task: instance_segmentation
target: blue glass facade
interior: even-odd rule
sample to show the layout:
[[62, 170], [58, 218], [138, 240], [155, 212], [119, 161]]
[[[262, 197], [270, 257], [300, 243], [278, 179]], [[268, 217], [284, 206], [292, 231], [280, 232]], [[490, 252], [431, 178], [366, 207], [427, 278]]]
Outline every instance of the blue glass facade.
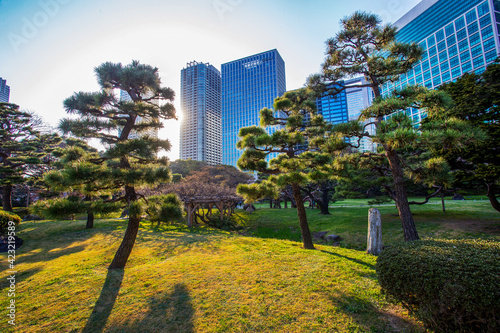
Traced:
[[209, 64], [194, 62], [190, 62], [181, 72], [181, 106], [182, 116], [180, 132], [180, 159], [191, 159], [199, 161], [205, 161], [211, 165], [216, 165], [221, 164], [222, 160], [221, 138], [222, 132], [221, 95], [221, 74], [215, 67]]
[[[473, 72], [480, 73], [500, 55], [499, 37], [500, 23], [500, 0], [445, 0], [433, 1], [425, 0], [423, 6], [427, 1], [431, 4], [425, 11], [412, 15], [412, 10], [394, 25], [400, 27], [397, 36], [397, 40], [403, 42], [418, 42], [425, 51], [421, 61], [395, 83], [389, 83], [382, 87], [382, 93], [386, 94], [395, 89], [401, 89], [408, 85], [423, 85], [430, 89], [434, 89], [442, 84], [455, 80], [467, 72]], [[416, 110], [407, 110], [408, 113], [416, 124], [427, 115]]]
[[3, 80], [0, 76], [0, 102], [4, 102], [7, 103], [9, 102], [10, 92], [10, 87], [6, 84], [6, 80]]
[[286, 91], [285, 64], [277, 50], [273, 49], [269, 51], [226, 63], [221, 65], [222, 79], [222, 163], [235, 166], [242, 152], [236, 148], [240, 128], [259, 124], [259, 113], [262, 108], [272, 108], [274, 99], [283, 95]]
[[[349, 117], [348, 113], [347, 96], [346, 90], [342, 90], [342, 91], [334, 96], [326, 95], [316, 99], [317, 112], [322, 115], [325, 120], [330, 123], [335, 124], [347, 122]], [[344, 85], [343, 80], [338, 84]]]

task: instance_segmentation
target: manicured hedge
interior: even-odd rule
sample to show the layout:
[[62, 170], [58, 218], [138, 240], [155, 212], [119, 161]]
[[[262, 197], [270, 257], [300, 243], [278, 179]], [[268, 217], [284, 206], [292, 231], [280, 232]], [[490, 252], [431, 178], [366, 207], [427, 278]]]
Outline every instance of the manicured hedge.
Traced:
[[438, 332], [500, 332], [500, 242], [492, 240], [470, 239], [460, 240], [430, 240], [410, 242], [396, 245], [384, 249], [377, 260], [376, 269], [382, 291], [392, 300], [399, 302], [426, 324], [427, 327]]
[[17, 227], [21, 221], [21, 218], [17, 215], [16, 214], [0, 210], [0, 235], [6, 234], [7, 233], [8, 223], [9, 221], [13, 221]]

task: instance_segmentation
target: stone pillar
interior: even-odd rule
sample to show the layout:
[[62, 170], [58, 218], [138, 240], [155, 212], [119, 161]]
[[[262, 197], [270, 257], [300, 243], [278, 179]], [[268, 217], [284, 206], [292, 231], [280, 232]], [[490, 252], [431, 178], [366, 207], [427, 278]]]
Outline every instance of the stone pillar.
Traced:
[[382, 250], [382, 234], [381, 215], [378, 209], [374, 208], [370, 208], [368, 216], [368, 225], [367, 248], [367, 254], [379, 255]]

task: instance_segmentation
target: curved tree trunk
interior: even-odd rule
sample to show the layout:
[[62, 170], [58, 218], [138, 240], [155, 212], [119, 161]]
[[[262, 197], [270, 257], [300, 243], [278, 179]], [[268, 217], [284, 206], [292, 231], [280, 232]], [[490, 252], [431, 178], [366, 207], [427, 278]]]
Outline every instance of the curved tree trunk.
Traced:
[[2, 206], [4, 211], [12, 212], [13, 210], [11, 198], [12, 198], [12, 185], [8, 184], [2, 186]]
[[315, 249], [312, 239], [307, 220], [307, 217], [305, 209], [304, 204], [300, 190], [300, 187], [296, 184], [292, 185], [293, 194], [297, 208], [298, 217], [302, 236], [304, 249]]
[[[133, 248], [136, 238], [140, 224], [141, 216], [139, 215], [130, 215], [127, 228], [123, 239], [121, 244], [117, 251], [113, 260], [108, 269], [120, 269], [124, 268]], [[134, 187], [130, 186], [125, 186], [126, 197], [132, 202], [137, 200], [137, 195]]]
[[141, 217], [136, 215], [130, 215], [128, 225], [123, 239], [121, 244], [116, 253], [113, 260], [108, 269], [120, 269], [124, 268], [128, 259], [133, 248], [138, 231], [140, 224]]
[[87, 217], [86, 228], [89, 229], [93, 228], [94, 222], [94, 215], [93, 211], [89, 211], [91, 210], [87, 211]]
[[407, 193], [404, 184], [404, 176], [402, 167], [398, 155], [394, 151], [390, 150], [386, 150], [386, 156], [389, 162], [392, 174], [394, 187], [394, 193], [396, 204], [398, 209], [403, 231], [405, 241], [411, 241], [418, 240], [419, 238], [408, 201]]
[[493, 183], [489, 183], [487, 184], [488, 192], [487, 190], [487, 195], [493, 208], [499, 212], [500, 212], [500, 202], [499, 202], [497, 197], [496, 196], [496, 185]]

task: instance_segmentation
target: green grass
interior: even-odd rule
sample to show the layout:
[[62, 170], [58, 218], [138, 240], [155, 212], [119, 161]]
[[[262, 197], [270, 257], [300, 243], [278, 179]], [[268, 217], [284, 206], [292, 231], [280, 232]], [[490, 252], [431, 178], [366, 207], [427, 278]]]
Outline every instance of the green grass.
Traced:
[[[135, 246], [125, 270], [108, 272], [107, 268], [119, 244], [127, 223], [119, 219], [97, 220], [94, 229], [84, 230], [85, 221], [52, 221], [22, 222], [18, 235], [26, 241], [16, 254], [16, 286], [17, 324], [15, 332], [288, 332], [425, 332], [422, 326], [399, 307], [388, 304], [381, 295], [374, 269], [375, 257], [364, 253], [368, 207], [335, 207], [330, 216], [318, 215], [318, 210], [307, 210], [312, 231], [332, 231], [344, 238], [340, 247], [319, 244], [316, 251], [302, 250], [296, 212], [292, 209], [273, 210], [260, 209], [252, 214], [239, 213], [247, 228], [243, 235], [201, 227], [168, 226], [157, 229], [146, 223], [142, 225]], [[458, 202], [448, 204], [448, 213], [445, 217], [437, 204], [414, 208], [418, 231], [423, 236], [483, 236], [498, 237], [500, 219], [486, 202]], [[384, 240], [388, 243], [399, 240], [402, 236], [396, 211], [392, 206], [379, 207], [383, 214]], [[0, 308], [7, 309], [8, 274], [6, 254], [1, 254], [0, 262]], [[0, 332], [14, 331], [7, 323], [7, 317], [3, 314], [0, 318]]]
[[[488, 201], [477, 199], [463, 201], [446, 200], [446, 215], [442, 211], [441, 202], [433, 202], [427, 205], [411, 207], [417, 229], [421, 238], [446, 237], [481, 237], [500, 236], [500, 214], [492, 208]], [[312, 233], [323, 231], [341, 236], [343, 240], [339, 246], [353, 249], [364, 250], [366, 246], [368, 211], [370, 207], [366, 204], [366, 200], [349, 200], [347, 207], [335, 204], [330, 210], [331, 215], [320, 215], [318, 209], [306, 209], [310, 228]], [[249, 227], [251, 236], [263, 238], [288, 239], [299, 242], [302, 238], [297, 220], [296, 209], [259, 209], [252, 214], [244, 214], [245, 224]], [[382, 215], [383, 242], [388, 245], [403, 239], [401, 224], [396, 207], [392, 205], [372, 206], [379, 209]]]

